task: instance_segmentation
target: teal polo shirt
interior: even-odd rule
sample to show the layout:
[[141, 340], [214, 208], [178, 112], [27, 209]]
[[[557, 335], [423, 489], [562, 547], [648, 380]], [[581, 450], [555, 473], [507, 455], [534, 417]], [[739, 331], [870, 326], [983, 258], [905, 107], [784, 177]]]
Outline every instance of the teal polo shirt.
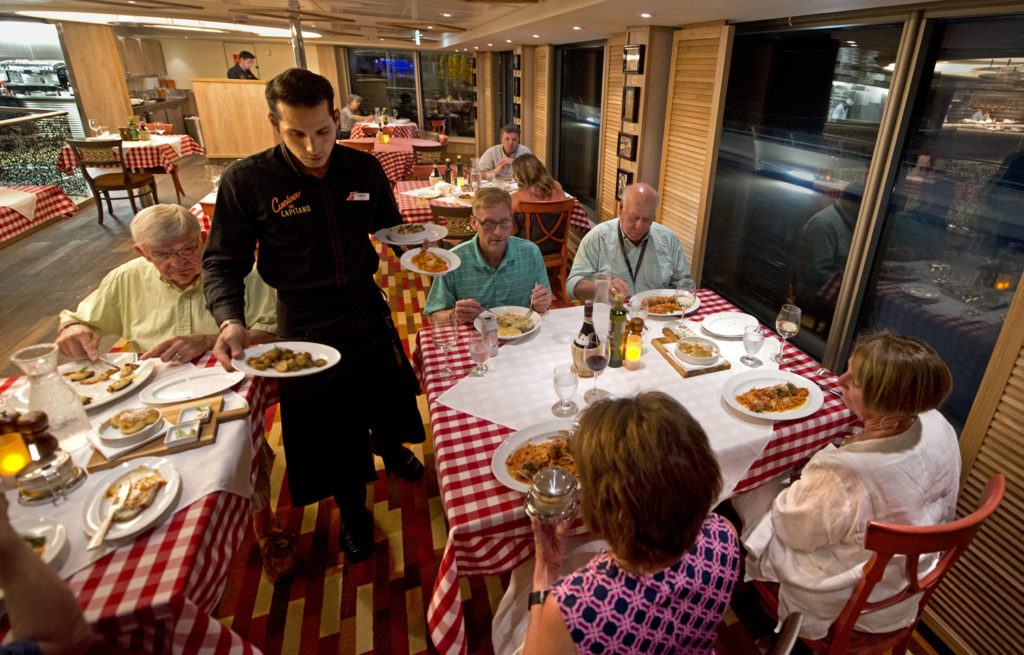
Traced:
[[478, 246], [478, 236], [453, 248], [452, 252], [458, 255], [461, 261], [459, 268], [435, 279], [432, 284], [424, 311], [426, 315], [445, 309], [454, 307], [457, 300], [475, 299], [485, 308], [508, 305], [525, 306], [529, 303], [532, 291], [536, 284], [541, 284], [550, 290], [547, 273], [540, 250], [534, 243], [517, 237], [510, 237], [504, 257], [497, 268], [490, 266], [485, 260]]

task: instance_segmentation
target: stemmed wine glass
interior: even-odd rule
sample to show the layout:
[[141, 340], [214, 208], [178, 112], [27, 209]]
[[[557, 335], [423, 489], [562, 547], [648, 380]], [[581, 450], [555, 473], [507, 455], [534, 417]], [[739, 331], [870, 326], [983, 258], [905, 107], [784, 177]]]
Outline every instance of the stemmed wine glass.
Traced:
[[472, 359], [476, 365], [471, 371], [469, 375], [473, 377], [485, 377], [491, 370], [485, 365], [491, 354], [492, 340], [496, 339], [496, 332], [486, 336], [475, 330], [470, 339], [469, 348], [469, 352]]
[[676, 290], [675, 299], [680, 308], [680, 315], [678, 320], [673, 327], [675, 331], [678, 335], [685, 326], [685, 316], [688, 309], [693, 305], [696, 300], [695, 291], [695, 283], [693, 279], [687, 275], [677, 281], [675, 288]]
[[432, 342], [444, 354], [444, 367], [441, 372], [442, 379], [451, 379], [454, 373], [449, 364], [449, 354], [452, 347], [456, 344], [458, 336], [458, 323], [455, 317], [455, 311], [447, 312], [441, 311], [430, 315], [431, 333]]
[[778, 353], [771, 356], [772, 360], [781, 364], [785, 363], [784, 350], [787, 339], [791, 338], [799, 332], [801, 319], [801, 309], [791, 304], [784, 304], [777, 315], [776, 322], [776, 330], [782, 339]]
[[604, 339], [594, 338], [583, 352], [585, 366], [594, 373], [594, 386], [584, 394], [584, 400], [589, 404], [608, 396], [608, 391], [597, 389], [597, 379], [603, 370], [607, 367], [609, 359], [609, 339]]
[[205, 165], [204, 170], [208, 178], [212, 183], [215, 191], [217, 189], [221, 175], [223, 171], [222, 166], [212, 165]]
[[94, 138], [99, 136], [99, 130], [100, 128], [96, 120], [90, 118], [88, 122], [90, 128], [94, 134]]
[[558, 366], [554, 369], [553, 382], [556, 393], [560, 400], [552, 406], [551, 410], [557, 417], [567, 417], [575, 415], [578, 411], [578, 407], [571, 399], [578, 388], [578, 377], [571, 363]]
[[393, 122], [397, 121], [398, 113], [398, 109], [396, 108], [392, 108], [391, 110], [391, 114], [392, 122]]
[[744, 349], [746, 354], [740, 358], [741, 362], [750, 367], [755, 367], [760, 366], [763, 362], [754, 356], [762, 347], [764, 340], [764, 335], [759, 325], [749, 325], [745, 327], [742, 340]]

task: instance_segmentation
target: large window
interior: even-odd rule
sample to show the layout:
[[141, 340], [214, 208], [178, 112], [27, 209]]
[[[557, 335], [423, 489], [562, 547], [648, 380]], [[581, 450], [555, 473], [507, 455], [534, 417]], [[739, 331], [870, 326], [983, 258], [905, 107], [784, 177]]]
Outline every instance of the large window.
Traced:
[[416, 99], [414, 53], [379, 49], [366, 49], [354, 48], [349, 50], [349, 67], [352, 92], [364, 98], [360, 111], [370, 115], [377, 108], [397, 109], [402, 116], [418, 123]]
[[421, 83], [423, 95], [424, 124], [428, 126], [434, 121], [444, 121], [449, 136], [475, 137], [474, 86], [474, 56], [465, 54], [420, 52]]
[[597, 166], [599, 156], [604, 49], [603, 44], [574, 44], [556, 47], [556, 126], [555, 176], [565, 190], [592, 207], [596, 204]]

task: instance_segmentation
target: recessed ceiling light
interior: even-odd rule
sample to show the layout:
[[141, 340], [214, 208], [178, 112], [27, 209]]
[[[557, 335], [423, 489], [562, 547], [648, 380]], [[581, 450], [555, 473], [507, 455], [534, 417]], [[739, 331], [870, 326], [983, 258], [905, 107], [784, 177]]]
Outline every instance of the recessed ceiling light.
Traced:
[[540, 35], [538, 34], [533, 34], [532, 37], [535, 38], [540, 38]]
[[577, 25], [576, 26], [572, 26], [572, 29], [577, 31], [582, 29], [582, 27]]
[[493, 47], [493, 43], [488, 43], [487, 46], [489, 47]]
[[478, 46], [474, 46], [474, 50], [478, 50], [479, 48]]
[[427, 27], [428, 30], [433, 30], [435, 26], [429, 25]]
[[452, 15], [449, 13], [442, 13], [442, 16], [448, 18], [450, 18]]
[[647, 19], [652, 17], [652, 14], [645, 12], [644, 12], [640, 14], [641, 17]]
[[508, 43], [512, 43], [512, 40], [510, 39], [506, 39], [505, 42]]

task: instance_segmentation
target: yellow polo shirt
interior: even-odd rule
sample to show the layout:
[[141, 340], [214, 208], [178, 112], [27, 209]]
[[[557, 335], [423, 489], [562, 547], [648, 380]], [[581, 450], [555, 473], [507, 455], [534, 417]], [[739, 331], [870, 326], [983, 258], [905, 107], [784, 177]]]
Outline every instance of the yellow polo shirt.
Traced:
[[[105, 276], [98, 288], [83, 299], [75, 311], [63, 310], [60, 315], [61, 322], [80, 321], [99, 335], [117, 335], [129, 340], [133, 351], [144, 352], [170, 337], [194, 334], [215, 334], [219, 332], [215, 320], [206, 308], [201, 276], [186, 289], [181, 289], [161, 276], [156, 267], [140, 256], [116, 268]], [[245, 278], [245, 318], [249, 328], [273, 333], [277, 332], [276, 293], [254, 270]]]

